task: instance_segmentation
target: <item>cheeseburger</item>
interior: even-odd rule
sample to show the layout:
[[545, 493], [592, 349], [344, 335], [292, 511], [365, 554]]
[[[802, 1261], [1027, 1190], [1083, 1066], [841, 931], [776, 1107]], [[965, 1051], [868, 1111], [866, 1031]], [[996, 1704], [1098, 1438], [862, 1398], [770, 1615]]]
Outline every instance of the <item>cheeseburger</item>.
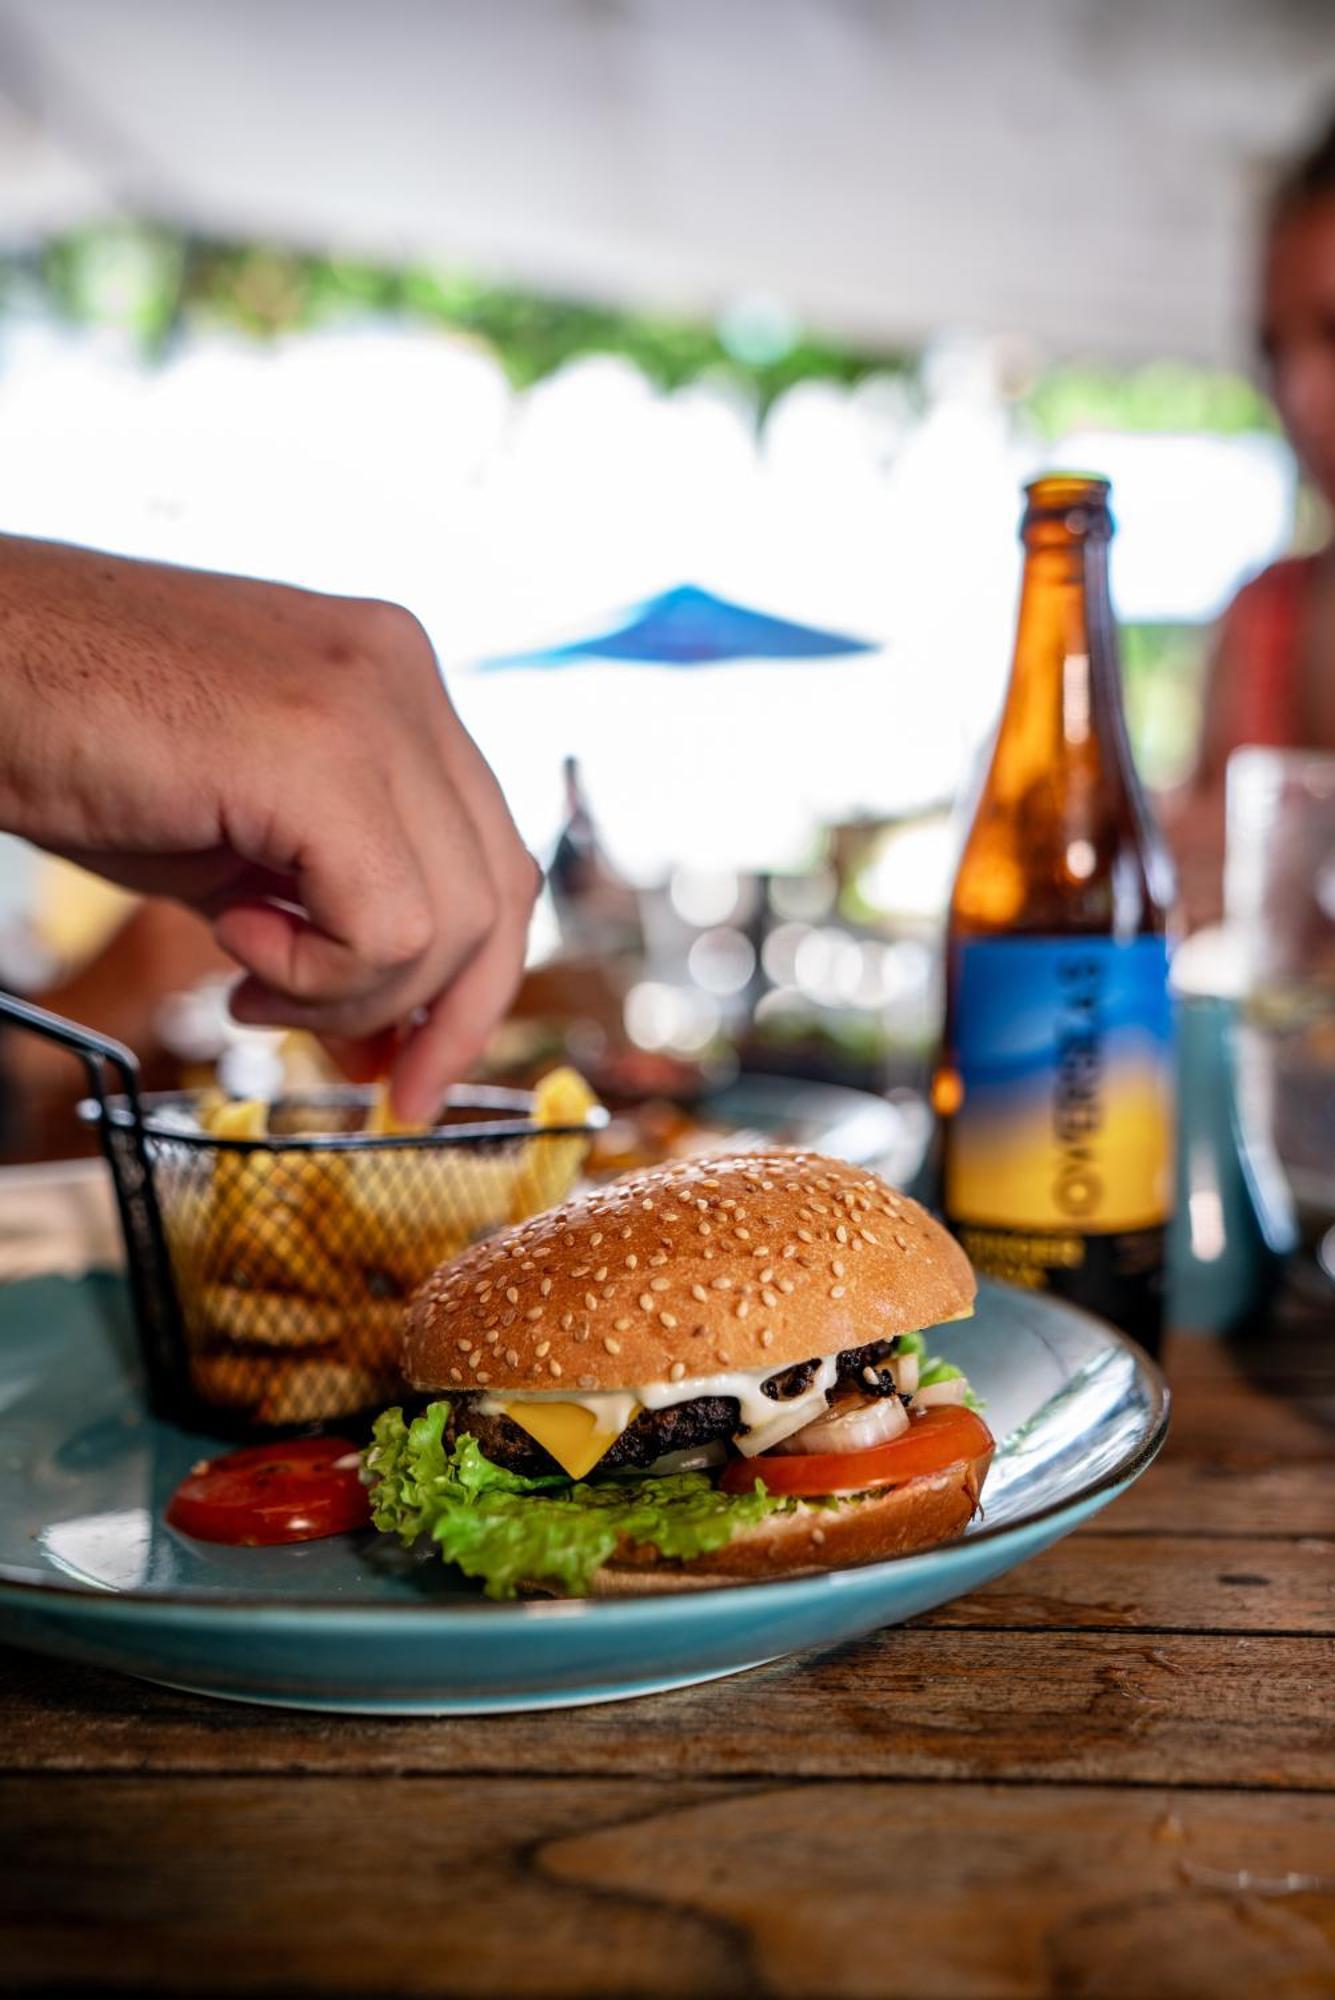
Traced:
[[499, 1597], [525, 1590], [603, 1595], [809, 1572], [916, 1551], [960, 1534], [975, 1512], [994, 1445], [960, 1370], [928, 1356], [926, 1330], [971, 1313], [976, 1283], [963, 1251], [918, 1205], [866, 1171], [808, 1152], [777, 1150], [672, 1163], [629, 1176], [481, 1242], [427, 1280], [408, 1310], [402, 1366], [422, 1405], [381, 1414], [365, 1461], [377, 1527], [428, 1544]]

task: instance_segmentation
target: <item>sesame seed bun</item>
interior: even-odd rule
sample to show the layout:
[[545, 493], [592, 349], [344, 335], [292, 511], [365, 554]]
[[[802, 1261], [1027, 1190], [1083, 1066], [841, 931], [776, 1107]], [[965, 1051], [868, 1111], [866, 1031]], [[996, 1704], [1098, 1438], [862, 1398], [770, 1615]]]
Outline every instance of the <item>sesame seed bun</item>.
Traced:
[[975, 1294], [974, 1274], [960, 1246], [922, 1208], [868, 1171], [816, 1153], [778, 1149], [684, 1161], [637, 1172], [491, 1237], [441, 1269], [420, 1288], [407, 1314], [402, 1366], [417, 1390], [593, 1391], [742, 1370], [769, 1370], [928, 1327], [969, 1311]]

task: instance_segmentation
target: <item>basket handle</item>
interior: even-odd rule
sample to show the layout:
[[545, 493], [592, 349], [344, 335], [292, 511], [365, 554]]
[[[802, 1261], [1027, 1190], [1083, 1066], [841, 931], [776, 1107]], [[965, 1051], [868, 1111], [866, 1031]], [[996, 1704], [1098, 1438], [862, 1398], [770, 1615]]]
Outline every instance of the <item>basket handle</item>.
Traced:
[[[83, 1061], [96, 1105], [100, 1144], [110, 1169], [126, 1254], [127, 1273], [150, 1399], [155, 1409], [179, 1411], [189, 1392], [178, 1299], [143, 1127], [138, 1060], [127, 1046], [8, 993], [0, 992], [0, 1018], [67, 1049]], [[123, 1101], [129, 1116], [113, 1117], [109, 1100], [114, 1091]]]

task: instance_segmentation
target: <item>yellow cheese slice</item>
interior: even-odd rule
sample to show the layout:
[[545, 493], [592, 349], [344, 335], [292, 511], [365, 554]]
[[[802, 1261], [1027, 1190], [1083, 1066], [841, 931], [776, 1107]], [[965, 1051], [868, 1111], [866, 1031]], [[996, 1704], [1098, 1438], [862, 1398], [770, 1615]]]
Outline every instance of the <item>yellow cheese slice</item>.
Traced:
[[[608, 1425], [605, 1417], [577, 1403], [559, 1401], [535, 1402], [506, 1400], [503, 1413], [532, 1437], [559, 1463], [572, 1479], [584, 1478], [608, 1451], [625, 1426]], [[627, 1421], [632, 1421], [639, 1408], [635, 1404]], [[498, 1405], [503, 1399], [495, 1398]]]

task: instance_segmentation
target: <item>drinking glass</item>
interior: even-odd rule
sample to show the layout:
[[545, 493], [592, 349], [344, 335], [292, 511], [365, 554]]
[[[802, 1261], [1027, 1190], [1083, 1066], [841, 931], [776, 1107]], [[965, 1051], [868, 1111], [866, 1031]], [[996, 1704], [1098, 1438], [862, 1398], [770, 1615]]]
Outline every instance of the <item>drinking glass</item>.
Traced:
[[1247, 967], [1240, 1054], [1243, 1114], [1255, 1137], [1276, 1158], [1288, 1182], [1303, 1237], [1328, 1275], [1335, 1277], [1335, 754], [1248, 748], [1235, 752], [1228, 765], [1225, 899], [1228, 919], [1241, 938]]

